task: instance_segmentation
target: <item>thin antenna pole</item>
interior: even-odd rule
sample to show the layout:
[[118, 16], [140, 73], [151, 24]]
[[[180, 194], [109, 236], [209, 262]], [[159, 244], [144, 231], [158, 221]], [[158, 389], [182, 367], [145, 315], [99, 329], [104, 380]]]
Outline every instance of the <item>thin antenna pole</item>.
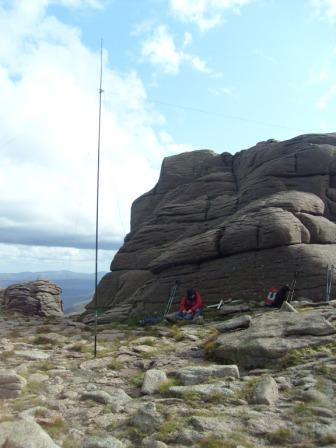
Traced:
[[101, 114], [102, 92], [103, 94], [102, 85], [102, 75], [103, 41], [101, 38], [100, 61], [100, 75], [99, 98], [99, 109], [98, 132], [98, 140], [97, 163], [97, 175], [96, 198], [96, 226], [95, 249], [95, 314], [94, 337], [94, 358], [97, 354], [97, 332], [98, 310], [98, 244], [99, 204], [100, 164], [100, 147], [101, 125]]

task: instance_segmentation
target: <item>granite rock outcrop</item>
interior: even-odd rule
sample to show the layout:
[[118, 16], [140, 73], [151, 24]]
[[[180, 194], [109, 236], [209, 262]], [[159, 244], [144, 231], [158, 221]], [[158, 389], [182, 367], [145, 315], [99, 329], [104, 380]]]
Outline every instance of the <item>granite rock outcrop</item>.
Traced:
[[63, 316], [63, 307], [62, 300], [60, 296], [62, 289], [48, 280], [37, 280], [31, 282], [21, 283], [9, 286], [4, 291], [2, 301], [3, 307], [7, 310], [19, 312], [23, 314], [41, 316], [46, 317], [51, 316], [55, 317], [59, 316]]
[[218, 154], [209, 150], [188, 152], [165, 158], [162, 165], [159, 181], [154, 188], [140, 197], [133, 203], [131, 213], [131, 230], [111, 264], [111, 271], [101, 280], [98, 290], [98, 304], [100, 308], [116, 310], [121, 306], [125, 314], [161, 310], [176, 279], [180, 282], [180, 292], [191, 286], [200, 289], [208, 303], [215, 303], [221, 298], [237, 298], [252, 302], [264, 298], [268, 288], [290, 282], [297, 271], [297, 284], [296, 295], [317, 300], [324, 298], [327, 265], [336, 264], [336, 133], [303, 135], [286, 141], [268, 140], [233, 155], [228, 153]]

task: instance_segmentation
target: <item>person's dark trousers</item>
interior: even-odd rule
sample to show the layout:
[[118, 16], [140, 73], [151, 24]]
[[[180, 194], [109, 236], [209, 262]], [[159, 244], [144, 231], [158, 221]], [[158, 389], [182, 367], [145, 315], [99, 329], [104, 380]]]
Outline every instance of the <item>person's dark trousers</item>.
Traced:
[[179, 320], [192, 320], [202, 315], [202, 311], [200, 310], [193, 314], [191, 313], [183, 314], [183, 312], [179, 311], [176, 314], [176, 319]]

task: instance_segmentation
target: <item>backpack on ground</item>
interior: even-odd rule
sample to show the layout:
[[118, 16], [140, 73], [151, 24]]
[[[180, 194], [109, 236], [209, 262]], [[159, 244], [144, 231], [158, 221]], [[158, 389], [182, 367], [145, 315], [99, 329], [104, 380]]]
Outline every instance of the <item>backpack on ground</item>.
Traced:
[[278, 291], [278, 289], [274, 287], [271, 287], [268, 292], [267, 297], [266, 297], [264, 302], [265, 304], [265, 306], [274, 306], [274, 304]]

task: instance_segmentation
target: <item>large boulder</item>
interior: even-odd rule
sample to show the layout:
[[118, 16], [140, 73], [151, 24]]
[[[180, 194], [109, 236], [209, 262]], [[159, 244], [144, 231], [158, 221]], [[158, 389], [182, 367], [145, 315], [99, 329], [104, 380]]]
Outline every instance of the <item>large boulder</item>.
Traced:
[[327, 264], [336, 264], [336, 134], [307, 134], [282, 142], [270, 140], [233, 155], [227, 153], [217, 154], [209, 150], [194, 151], [164, 158], [157, 186], [133, 202], [131, 214], [131, 230], [111, 264], [111, 272], [99, 283], [97, 305], [102, 308], [117, 308], [127, 303], [129, 313], [134, 307], [134, 312], [162, 310], [176, 279], [180, 281], [181, 292], [191, 286], [199, 288], [208, 303], [215, 303], [220, 298], [242, 298], [248, 301], [264, 298], [269, 287], [291, 282], [295, 272], [298, 272], [296, 294], [317, 300], [324, 297]]
[[47, 280], [38, 280], [30, 282], [12, 285], [5, 289], [3, 303], [5, 309], [19, 312], [28, 315], [35, 315], [45, 317], [54, 317], [63, 316], [63, 307], [62, 300], [60, 296], [61, 288]]
[[60, 448], [43, 429], [36, 423], [32, 421], [20, 420], [5, 422], [0, 423], [0, 447], [25, 448]]
[[322, 312], [311, 312], [297, 313], [273, 311], [265, 313], [252, 319], [249, 328], [241, 331], [221, 334], [215, 339], [214, 344], [215, 348], [212, 354], [218, 361], [226, 363], [235, 363], [243, 368], [264, 367], [270, 367], [284, 360], [294, 350], [304, 349], [308, 347], [316, 347], [335, 342], [336, 327], [325, 318]]

